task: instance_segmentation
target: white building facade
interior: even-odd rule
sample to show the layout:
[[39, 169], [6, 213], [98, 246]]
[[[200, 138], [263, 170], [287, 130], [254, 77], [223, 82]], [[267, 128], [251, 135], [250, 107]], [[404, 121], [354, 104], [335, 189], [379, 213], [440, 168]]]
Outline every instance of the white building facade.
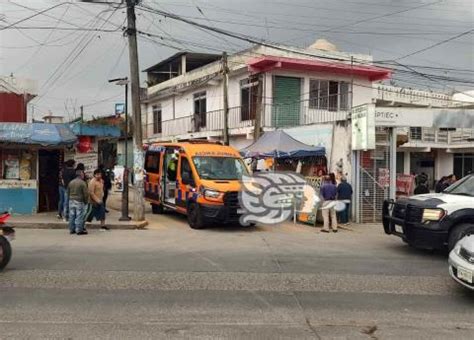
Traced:
[[[342, 171], [350, 176], [351, 171], [350, 126], [348, 122], [350, 107], [372, 102], [374, 97], [373, 82], [389, 77], [391, 71], [371, 66], [371, 56], [358, 55], [312, 48], [305, 50], [293, 48], [256, 46], [228, 57], [228, 128], [231, 145], [240, 150], [254, 141], [254, 129], [265, 131], [283, 128], [294, 137], [309, 144], [320, 144], [326, 147], [330, 171], [342, 158], [344, 165]], [[179, 53], [174, 56], [146, 70], [149, 82], [148, 96], [143, 105], [144, 136], [147, 142], [178, 140], [196, 138], [222, 139], [224, 126], [224, 103], [223, 68], [220, 56], [189, 53]]]

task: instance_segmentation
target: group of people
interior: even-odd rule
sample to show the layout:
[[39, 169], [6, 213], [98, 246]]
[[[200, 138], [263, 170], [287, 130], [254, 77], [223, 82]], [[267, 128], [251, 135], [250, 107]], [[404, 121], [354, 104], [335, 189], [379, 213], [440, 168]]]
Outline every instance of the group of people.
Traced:
[[451, 174], [447, 176], [443, 176], [437, 183], [435, 187], [435, 191], [436, 193], [440, 193], [442, 192], [457, 181], [457, 179], [455, 175], [453, 174]]
[[[425, 173], [421, 173], [415, 177], [415, 182], [416, 186], [414, 190], [414, 195], [426, 194], [430, 192], [428, 181], [428, 177]], [[435, 193], [440, 193], [442, 192], [451, 185], [457, 181], [457, 177], [453, 174], [449, 174], [451, 175], [444, 176], [436, 183], [435, 188]]]
[[101, 230], [110, 230], [105, 224], [106, 212], [106, 202], [109, 191], [111, 187], [111, 180], [109, 175], [103, 166], [101, 166], [93, 172], [93, 176], [89, 181], [86, 177], [84, 164], [80, 163], [74, 168], [75, 160], [67, 160], [60, 172], [59, 181], [59, 197], [58, 218], [62, 218], [69, 223], [69, 228], [70, 234], [84, 235], [88, 234], [84, 223], [91, 222], [94, 218], [101, 223]]
[[[320, 190], [320, 194], [323, 200], [321, 208], [324, 224], [321, 232], [330, 232], [330, 225], [333, 232], [337, 232], [338, 224], [347, 225], [349, 222], [350, 208], [353, 191], [352, 186], [348, 183], [346, 178], [342, 176], [338, 185], [334, 172], [324, 177]], [[344, 209], [336, 213], [336, 204], [343, 204], [345, 205]]]

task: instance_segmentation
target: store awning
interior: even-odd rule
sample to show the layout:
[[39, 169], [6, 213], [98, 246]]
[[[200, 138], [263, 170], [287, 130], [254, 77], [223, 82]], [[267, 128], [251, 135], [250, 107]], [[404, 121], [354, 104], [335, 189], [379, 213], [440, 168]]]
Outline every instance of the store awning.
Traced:
[[372, 81], [376, 81], [390, 78], [392, 70], [371, 65], [362, 65], [358, 64], [352, 65], [350, 63], [321, 61], [321, 60], [300, 59], [272, 56], [264, 56], [253, 59], [248, 62], [248, 68], [251, 73], [257, 73], [269, 71], [276, 69], [285, 70], [319, 72], [323, 72], [366, 77]]
[[265, 157], [282, 158], [297, 158], [321, 156], [325, 156], [325, 148], [312, 146], [302, 143], [293, 138], [282, 130], [273, 131], [264, 133], [257, 141], [246, 148], [240, 151], [242, 156], [246, 158], [261, 158]]
[[36, 145], [49, 146], [70, 145], [76, 142], [77, 138], [68, 126], [64, 124], [30, 123], [0, 123], [0, 143]]
[[117, 138], [121, 137], [121, 130], [119, 127], [107, 125], [98, 125], [79, 123], [71, 123], [70, 127], [75, 135], [80, 136], [106, 137]]

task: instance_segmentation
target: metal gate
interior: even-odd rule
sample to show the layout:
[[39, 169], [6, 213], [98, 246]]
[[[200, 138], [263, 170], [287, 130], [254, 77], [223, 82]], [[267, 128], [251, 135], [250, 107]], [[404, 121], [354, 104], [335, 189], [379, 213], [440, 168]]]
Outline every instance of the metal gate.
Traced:
[[374, 222], [380, 222], [382, 219], [382, 209], [383, 201], [389, 197], [389, 171], [390, 167], [389, 146], [389, 134], [387, 129], [381, 128], [376, 128], [376, 150], [363, 151], [359, 152], [358, 169], [359, 186], [358, 191], [358, 209], [357, 214], [358, 218], [361, 223]]

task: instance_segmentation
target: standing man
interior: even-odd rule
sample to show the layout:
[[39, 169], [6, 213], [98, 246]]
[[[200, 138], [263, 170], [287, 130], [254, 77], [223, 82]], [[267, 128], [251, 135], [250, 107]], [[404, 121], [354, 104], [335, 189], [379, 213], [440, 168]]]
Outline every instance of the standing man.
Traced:
[[84, 224], [84, 220], [85, 206], [87, 202], [89, 194], [88, 192], [87, 185], [84, 180], [84, 172], [79, 169], [76, 173], [76, 178], [71, 181], [68, 185], [67, 189], [67, 193], [69, 198], [69, 228], [70, 234], [85, 235], [88, 233], [83, 229]]
[[345, 209], [339, 213], [339, 222], [344, 225], [349, 224], [349, 216], [350, 212], [351, 202], [353, 191], [352, 187], [347, 181], [346, 177], [342, 175], [341, 179], [341, 183], [337, 187], [337, 199], [341, 201], [345, 204]]
[[89, 201], [92, 206], [91, 218], [96, 218], [96, 220], [100, 221], [102, 230], [110, 230], [105, 224], [105, 209], [103, 200], [104, 196], [104, 182], [102, 178], [102, 172], [100, 169], [96, 169], [93, 174], [93, 177], [89, 183], [88, 187], [89, 193]]
[[320, 193], [323, 199], [323, 203], [321, 209], [324, 222], [324, 225], [321, 231], [326, 233], [330, 232], [329, 228], [330, 224], [333, 232], [337, 232], [337, 219], [336, 212], [334, 207], [337, 194], [337, 188], [335, 184], [334, 185], [330, 176], [325, 176], [323, 184], [320, 189]]
[[76, 178], [76, 172], [74, 168], [75, 162], [73, 159], [69, 159], [71, 160], [66, 161], [63, 168], [61, 173], [62, 181], [63, 185], [65, 189], [65, 192], [63, 204], [63, 208], [62, 217], [64, 221], [68, 221], [69, 217], [69, 196], [67, 192], [67, 189], [70, 182]]
[[99, 165], [99, 167], [102, 173], [102, 178], [104, 186], [104, 194], [103, 199], [104, 209], [106, 213], [110, 212], [107, 210], [106, 203], [108, 196], [110, 189], [111, 191], [112, 186], [112, 182], [111, 177], [110, 170], [105, 168], [103, 164]]

